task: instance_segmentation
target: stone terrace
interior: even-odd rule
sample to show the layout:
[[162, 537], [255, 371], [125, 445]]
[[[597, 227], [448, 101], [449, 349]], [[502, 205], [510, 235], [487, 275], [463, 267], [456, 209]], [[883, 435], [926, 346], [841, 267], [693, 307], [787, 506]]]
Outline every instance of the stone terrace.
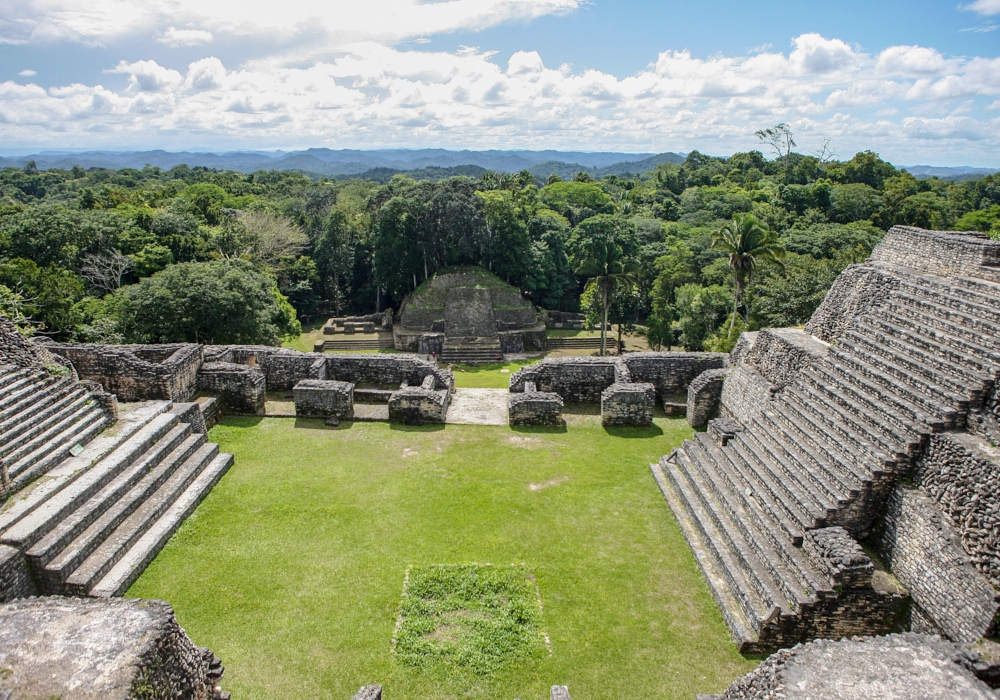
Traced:
[[[967, 420], [991, 409], [989, 399], [1000, 370], [1000, 244], [977, 234], [956, 234], [897, 227], [890, 231], [866, 264], [849, 268], [838, 280], [804, 332], [791, 330], [760, 333], [738, 346], [722, 390], [722, 413], [742, 426], [721, 446], [707, 433], [700, 434], [654, 466], [654, 472], [693, 549], [738, 644], [745, 651], [768, 652], [806, 638], [883, 633], [893, 630], [894, 599], [907, 593], [899, 583], [877, 572], [871, 584], [839, 586], [804, 545], [812, 531], [834, 527], [859, 540], [868, 537], [902, 478], [909, 476], [934, 436], [988, 423]], [[939, 577], [934, 591], [913, 588], [914, 606], [927, 612], [926, 626], [914, 619], [914, 629], [947, 629], [949, 612], [933, 604], [935, 594], [982, 608], [983, 600]], [[970, 554], [933, 534], [935, 544], [957, 561]], [[917, 581], [893, 567], [904, 587], [914, 587]], [[992, 621], [998, 608], [992, 601], [979, 619]], [[970, 634], [992, 634], [991, 621]], [[988, 497], [990, 507], [1000, 508], [994, 487]], [[881, 549], [887, 560], [891, 558], [894, 541]]]

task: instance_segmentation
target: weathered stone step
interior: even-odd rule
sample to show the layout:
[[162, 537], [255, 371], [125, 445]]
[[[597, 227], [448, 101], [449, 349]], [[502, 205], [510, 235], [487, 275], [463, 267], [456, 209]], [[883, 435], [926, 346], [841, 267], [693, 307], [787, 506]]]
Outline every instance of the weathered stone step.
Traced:
[[[761, 570], [766, 571], [768, 578], [764, 582], [772, 592], [776, 589], [782, 592], [771, 600], [780, 607], [784, 615], [794, 615], [785, 604], [790, 601], [795, 602], [795, 610], [812, 605], [818, 577], [810, 565], [805, 565], [792, 541], [776, 528], [769, 512], [763, 507], [759, 498], [739, 491], [726, 491], [717, 480], [725, 450], [703, 435], [699, 435], [685, 451], [701, 470], [691, 471], [692, 482], [698, 495], [710, 494], [722, 508], [716, 508], [711, 500], [702, 499], [718, 528], [723, 531], [737, 561], [744, 561], [760, 575]], [[732, 532], [739, 532], [739, 538], [731, 537]]]
[[71, 424], [64, 430], [39, 443], [35, 449], [16, 462], [8, 466], [8, 475], [17, 488], [21, 488], [24, 484], [45, 473], [53, 466], [69, 456], [69, 450], [78, 444], [83, 445], [112, 423], [101, 408], [92, 405], [87, 407], [87, 411], [76, 422]]
[[797, 387], [784, 393], [790, 404], [800, 409], [800, 413], [809, 413], [834, 436], [849, 447], [853, 447], [861, 464], [871, 462], [870, 470], [876, 478], [881, 476], [884, 471], [892, 471], [896, 465], [895, 460], [883, 447], [874, 444], [852, 426], [843, 421], [839, 412], [830, 409], [828, 405], [815, 400], [816, 395], [808, 392], [804, 394], [799, 392], [805, 387]]
[[[36, 572], [41, 571], [63, 551], [71, 541], [76, 540], [84, 530], [88, 530], [86, 541], [91, 541], [100, 537], [99, 530], [88, 532], [95, 521], [104, 520], [110, 511], [128, 507], [129, 500], [134, 500], [141, 492], [133, 487], [151, 475], [170, 467], [170, 460], [183, 455], [177, 453], [183, 446], [190, 452], [194, 446], [186, 446], [192, 436], [189, 424], [177, 424], [143, 455], [126, 468], [72, 512], [68, 514], [48, 533], [27, 551], [27, 555]], [[198, 443], [205, 441], [203, 435], [193, 437], [193, 442]], [[78, 549], [82, 542], [72, 542]]]
[[863, 332], [866, 328], [862, 326], [843, 334], [855, 347], [863, 349], [870, 354], [883, 358], [922, 378], [928, 384], [949, 392], [955, 396], [973, 402], [979, 402], [992, 383], [992, 380], [975, 372], [972, 367], [960, 368], [945, 359], [931, 357], [924, 351], [909, 345], [901, 340], [875, 331]]
[[1000, 369], [1000, 351], [993, 351], [983, 345], [972, 345], [960, 339], [942, 332], [931, 329], [912, 322], [908, 323], [886, 309], [878, 309], [873, 313], [858, 319], [858, 326], [871, 328], [924, 350], [934, 357], [940, 357], [959, 367], [972, 366], [977, 373], [992, 379]]
[[925, 422], [933, 426], [938, 420], [944, 424], [944, 429], [954, 428], [965, 415], [953, 407], [934, 399], [906, 384], [853, 354], [844, 352], [836, 347], [832, 347], [828, 357], [828, 365], [839, 373], [855, 376], [878, 385], [882, 390], [882, 394], [887, 400], [892, 397], [918, 410], [924, 411], [929, 418]]
[[229, 454], [217, 454], [167, 511], [158, 519], [105, 576], [88, 591], [91, 596], [105, 597], [123, 595], [165, 545], [180, 525], [195, 509], [233, 464], [233, 456]]
[[3, 365], [0, 369], [0, 397], [5, 396], [8, 391], [9, 385], [33, 374], [37, 374], [40, 372], [33, 368], [22, 368], [15, 365]]
[[2, 462], [8, 465], [14, 465], [52, 440], [54, 436], [58, 435], [93, 411], [98, 407], [88, 404], [85, 400], [78, 402], [67, 411], [57, 414], [54, 420], [46, 424], [43, 429], [18, 445], [8, 453], [2, 457]]
[[696, 458], [691, 457], [684, 448], [676, 453], [678, 462], [675, 469], [661, 463], [687, 510], [725, 581], [735, 597], [741, 612], [750, 625], [755, 638], [765, 622], [780, 614], [780, 608], [769, 601], [759, 592], [760, 582], [748, 580], [751, 575], [736, 558], [736, 552], [725, 543], [724, 536], [718, 530], [699, 495], [699, 490], [692, 481], [694, 472], [702, 467]]
[[156, 416], [166, 411], [171, 403], [163, 401], [150, 403], [129, 411], [123, 411], [119, 420], [114, 426], [94, 439], [84, 443], [84, 451], [75, 457], [58, 455], [59, 461], [45, 473], [46, 478], [35, 483], [29, 488], [16, 493], [0, 506], [0, 533], [7, 530], [46, 500], [66, 486], [85, 471], [99, 463], [116, 448], [130, 438]]
[[[836, 436], [832, 436], [825, 426], [820, 426], [811, 414], [803, 414], [797, 406], [781, 393], [774, 403], [769, 415], [784, 428], [787, 434], [804, 439], [807, 445], [818, 454], [824, 457], [826, 463], [836, 471], [827, 472], [842, 482], [848, 482], [860, 490], [865, 490], [873, 479], [867, 468], [858, 464], [856, 454], [846, 451], [843, 440]], [[824, 461], [817, 459], [817, 466], [824, 466]]]
[[917, 326], [917, 330], [929, 329], [963, 341], [969, 346], [976, 348], [986, 348], [993, 352], [1000, 352], [1000, 337], [994, 337], [977, 329], [967, 327], [959, 323], [933, 315], [925, 309], [902, 304], [890, 297], [877, 311], [899, 319], [903, 319]]
[[154, 522], [172, 506], [199, 475], [207, 464], [218, 455], [218, 444], [207, 443], [196, 449], [192, 455], [173, 471], [165, 481], [110, 533], [103, 540], [65, 579], [64, 592], [70, 595], [88, 595], [93, 584], [103, 578], [140, 538], [144, 535]]
[[929, 315], [975, 331], [981, 334], [995, 334], [999, 331], [996, 325], [988, 321], [923, 297], [916, 297], [904, 294], [894, 293], [890, 298], [890, 302], [896, 302], [901, 306], [917, 309]]
[[0, 446], [6, 445], [11, 440], [19, 436], [31, 420], [43, 420], [56, 411], [60, 410], [72, 396], [87, 392], [82, 386], [65, 383], [56, 385], [39, 395], [34, 402], [25, 406], [18, 412], [13, 414], [7, 419], [0, 421]]
[[11, 390], [0, 399], [0, 420], [6, 420], [30, 405], [41, 395], [50, 388], [64, 380], [46, 375], [42, 373], [35, 373], [34, 375], [25, 377], [9, 386]]
[[0, 535], [0, 542], [24, 550], [33, 545], [55, 527], [58, 522], [145, 453], [171, 429], [179, 422], [174, 414], [165, 413], [156, 416], [91, 468], [83, 472], [60, 490], [39, 504], [29, 513]]
[[897, 461], [907, 461], [921, 442], [921, 438], [907, 430], [892, 430], [866, 407], [859, 404], [823, 382], [815, 382], [811, 376], [804, 376], [796, 389], [813, 398], [814, 403], [819, 404], [875, 448], [883, 451]]
[[795, 459], [790, 459], [790, 455], [774, 434], [762, 429], [762, 425], [755, 418], [741, 437], [748, 446], [752, 446], [757, 454], [768, 459], [779, 479], [795, 485], [797, 491], [809, 500], [801, 503], [819, 521], [825, 521], [836, 513], [842, 492], [832, 490], [824, 475], [817, 475], [810, 462], [805, 462]]
[[940, 407], [935, 413], [942, 413], [949, 409], [957, 414], [964, 414], [968, 409], [970, 403], [968, 399], [960, 396], [949, 390], [918, 376], [893, 360], [866, 351], [863, 347], [859, 348], [849, 339], [842, 338], [831, 351], [837, 358], [844, 359], [849, 357], [853, 359], [855, 365], [864, 367], [863, 372], [876, 379], [884, 386], [901, 390], [908, 389], [913, 397], [923, 399], [924, 405]]
[[976, 292], [968, 289], [959, 291], [951, 287], [941, 288], [928, 285], [926, 277], [921, 283], [915, 283], [905, 275], [899, 275], [900, 283], [893, 293], [900, 296], [924, 299], [944, 307], [949, 308], [993, 324], [1000, 330], [1000, 310], [996, 307], [1000, 299], [993, 299], [980, 295]]
[[0, 437], [0, 458], [16, 461], [16, 453], [22, 446], [26, 446], [58, 425], [67, 417], [81, 411], [85, 411], [93, 401], [87, 392], [81, 387], [67, 395], [55, 403], [29, 416], [25, 416], [23, 420]]
[[703, 536], [695, 526], [667, 472], [678, 468], [668, 463], [666, 468], [662, 465], [668, 458], [663, 456], [660, 464], [650, 464], [654, 478], [681, 528], [683, 534], [708, 585], [738, 648], [741, 653], [751, 653], [756, 649], [757, 636], [752, 630], [749, 622], [742, 611], [733, 591], [723, 575], [718, 562], [711, 554]]

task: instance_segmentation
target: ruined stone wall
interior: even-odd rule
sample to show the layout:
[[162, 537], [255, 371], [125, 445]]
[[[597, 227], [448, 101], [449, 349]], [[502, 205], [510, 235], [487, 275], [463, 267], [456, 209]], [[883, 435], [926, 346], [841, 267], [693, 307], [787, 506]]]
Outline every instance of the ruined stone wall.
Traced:
[[409, 386], [402, 388], [391, 395], [389, 401], [389, 420], [393, 422], [401, 422], [412, 425], [420, 425], [426, 423], [444, 423], [450, 399], [450, 391], [446, 389], [434, 390], [423, 386], [413, 387]]
[[624, 354], [622, 358], [632, 375], [632, 382], [649, 382], [655, 387], [657, 399], [661, 401], [668, 397], [686, 394], [689, 385], [694, 379], [705, 371], [724, 368], [728, 362], [728, 356], [723, 353], [693, 352], [689, 353], [673, 352], [643, 352]]
[[656, 399], [656, 392], [654, 386], [646, 381], [639, 383], [616, 383], [610, 386], [602, 392], [601, 401], [602, 426], [624, 426], [644, 427], [652, 425]]
[[305, 417], [336, 417], [343, 420], [348, 420], [354, 417], [353, 396], [354, 384], [346, 382], [310, 379], [298, 382], [294, 387], [293, 392], [296, 416]]
[[508, 412], [510, 425], [543, 425], [558, 426], [562, 423], [561, 414], [564, 404], [562, 399], [558, 394], [526, 390], [522, 392], [508, 394]]
[[21, 335], [14, 324], [4, 316], [0, 315], [0, 365], [15, 365], [19, 367], [39, 367], [41, 363], [29, 341]]
[[802, 330], [790, 328], [782, 329], [766, 329], [758, 332], [754, 343], [741, 358], [741, 363], [750, 365], [764, 378], [780, 389], [792, 383], [797, 377], [801, 370], [826, 356], [829, 348]]
[[96, 381], [122, 401], [157, 400], [187, 401], [193, 397], [197, 389], [198, 371], [203, 359], [201, 346], [192, 344], [140, 345], [102, 345], [63, 343], [47, 343], [44, 348], [67, 359], [73, 364], [81, 380]]
[[38, 593], [24, 554], [17, 549], [4, 545], [0, 545], [0, 603], [6, 603], [17, 598], [23, 598], [35, 595]]
[[723, 384], [721, 401], [722, 415], [736, 420], [745, 425], [766, 408], [778, 389], [750, 366], [745, 364], [731, 368]]
[[1000, 482], [1000, 451], [974, 436], [960, 433], [931, 434], [924, 452], [915, 463], [914, 480], [935, 500], [957, 530], [963, 549], [967, 553], [976, 569], [995, 586], [1000, 588]]
[[864, 265], [851, 265], [840, 274], [827, 294], [822, 304], [818, 307], [805, 327], [807, 332], [826, 342], [835, 342], [855, 318], [865, 314], [884, 303], [898, 283], [898, 279], [885, 270]]
[[730, 369], [716, 369], [704, 372], [694, 379], [688, 387], [686, 417], [689, 424], [696, 428], [704, 427], [712, 419], [718, 416], [724, 380]]
[[250, 415], [263, 415], [265, 410], [266, 381], [264, 375], [256, 368], [241, 364], [226, 362], [208, 362], [203, 364], [199, 373], [199, 388], [204, 391], [219, 394], [227, 410], [235, 414]]
[[984, 576], [978, 572], [963, 549], [959, 533], [931, 496], [923, 490], [900, 485], [889, 495], [884, 516], [872, 535], [877, 548], [896, 576], [910, 591], [912, 598], [912, 629], [917, 632], [940, 633], [956, 642], [970, 642], [992, 632], [997, 611], [996, 592]]
[[869, 257], [869, 264], [887, 264], [938, 275], [952, 274], [986, 279], [996, 282], [1000, 281], [1000, 241], [992, 241], [984, 234], [976, 232], [933, 231], [908, 226], [893, 226]]

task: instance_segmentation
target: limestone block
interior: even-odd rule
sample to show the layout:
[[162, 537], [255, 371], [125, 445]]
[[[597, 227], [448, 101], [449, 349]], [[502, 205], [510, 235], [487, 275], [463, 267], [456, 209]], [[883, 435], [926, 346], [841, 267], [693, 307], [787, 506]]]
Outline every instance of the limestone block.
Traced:
[[561, 424], [561, 413], [564, 404], [559, 394], [548, 392], [526, 391], [518, 393], [511, 393], [508, 398], [509, 418], [510, 425], [549, 425], [556, 426]]
[[601, 405], [602, 425], [607, 426], [638, 426], [643, 427], [652, 425], [656, 396], [655, 387], [650, 383], [616, 383], [604, 390], [601, 396]]
[[688, 388], [686, 417], [691, 426], [697, 428], [705, 426], [709, 420], [717, 416], [721, 399], [724, 379], [728, 373], [729, 369], [713, 369], [702, 373], [692, 381]]
[[412, 425], [420, 425], [424, 423], [444, 423], [450, 399], [450, 393], [448, 389], [434, 390], [421, 387], [406, 386], [398, 390], [391, 395], [389, 401], [389, 420], [393, 422], [400, 422]]
[[871, 585], [875, 569], [874, 565], [858, 543], [841, 527], [829, 527], [807, 531], [804, 535], [802, 547], [803, 551], [821, 571], [825, 573], [834, 587], [862, 587]]
[[739, 433], [743, 431], [743, 427], [737, 422], [729, 418], [719, 418], [708, 421], [707, 433], [721, 446], [724, 446]]
[[264, 374], [258, 369], [246, 365], [226, 362], [204, 363], [198, 373], [198, 385], [201, 390], [219, 394], [228, 410], [235, 414], [254, 415], [264, 415], [266, 380]]
[[355, 384], [331, 380], [308, 379], [299, 381], [293, 389], [293, 398], [297, 417], [308, 417], [325, 418], [334, 417], [344, 420], [348, 420], [354, 417], [354, 392]]

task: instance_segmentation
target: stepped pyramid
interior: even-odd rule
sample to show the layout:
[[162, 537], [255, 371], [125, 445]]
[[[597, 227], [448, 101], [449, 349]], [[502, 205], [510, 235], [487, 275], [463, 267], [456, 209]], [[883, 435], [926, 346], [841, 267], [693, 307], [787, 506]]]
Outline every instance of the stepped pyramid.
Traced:
[[653, 466], [654, 474], [678, 520], [741, 651], [764, 654], [808, 639], [893, 632], [905, 593], [888, 572], [877, 570], [858, 543], [869, 535], [890, 492], [908, 475], [932, 434], [967, 429], [998, 395], [992, 390], [1000, 373], [1000, 244], [975, 233], [934, 232], [894, 226], [866, 263], [845, 270], [803, 332], [792, 329], [745, 334], [734, 352], [722, 396], [722, 418]]
[[5, 501], [0, 502], [0, 602], [29, 595], [122, 596], [176, 530], [232, 464], [232, 455], [220, 454], [217, 445], [206, 443], [204, 422], [199, 404], [151, 401], [128, 405], [120, 414], [117, 400], [94, 384], [78, 382], [70, 366], [57, 367], [58, 358], [26, 342], [6, 319], [0, 319], [0, 456]]

